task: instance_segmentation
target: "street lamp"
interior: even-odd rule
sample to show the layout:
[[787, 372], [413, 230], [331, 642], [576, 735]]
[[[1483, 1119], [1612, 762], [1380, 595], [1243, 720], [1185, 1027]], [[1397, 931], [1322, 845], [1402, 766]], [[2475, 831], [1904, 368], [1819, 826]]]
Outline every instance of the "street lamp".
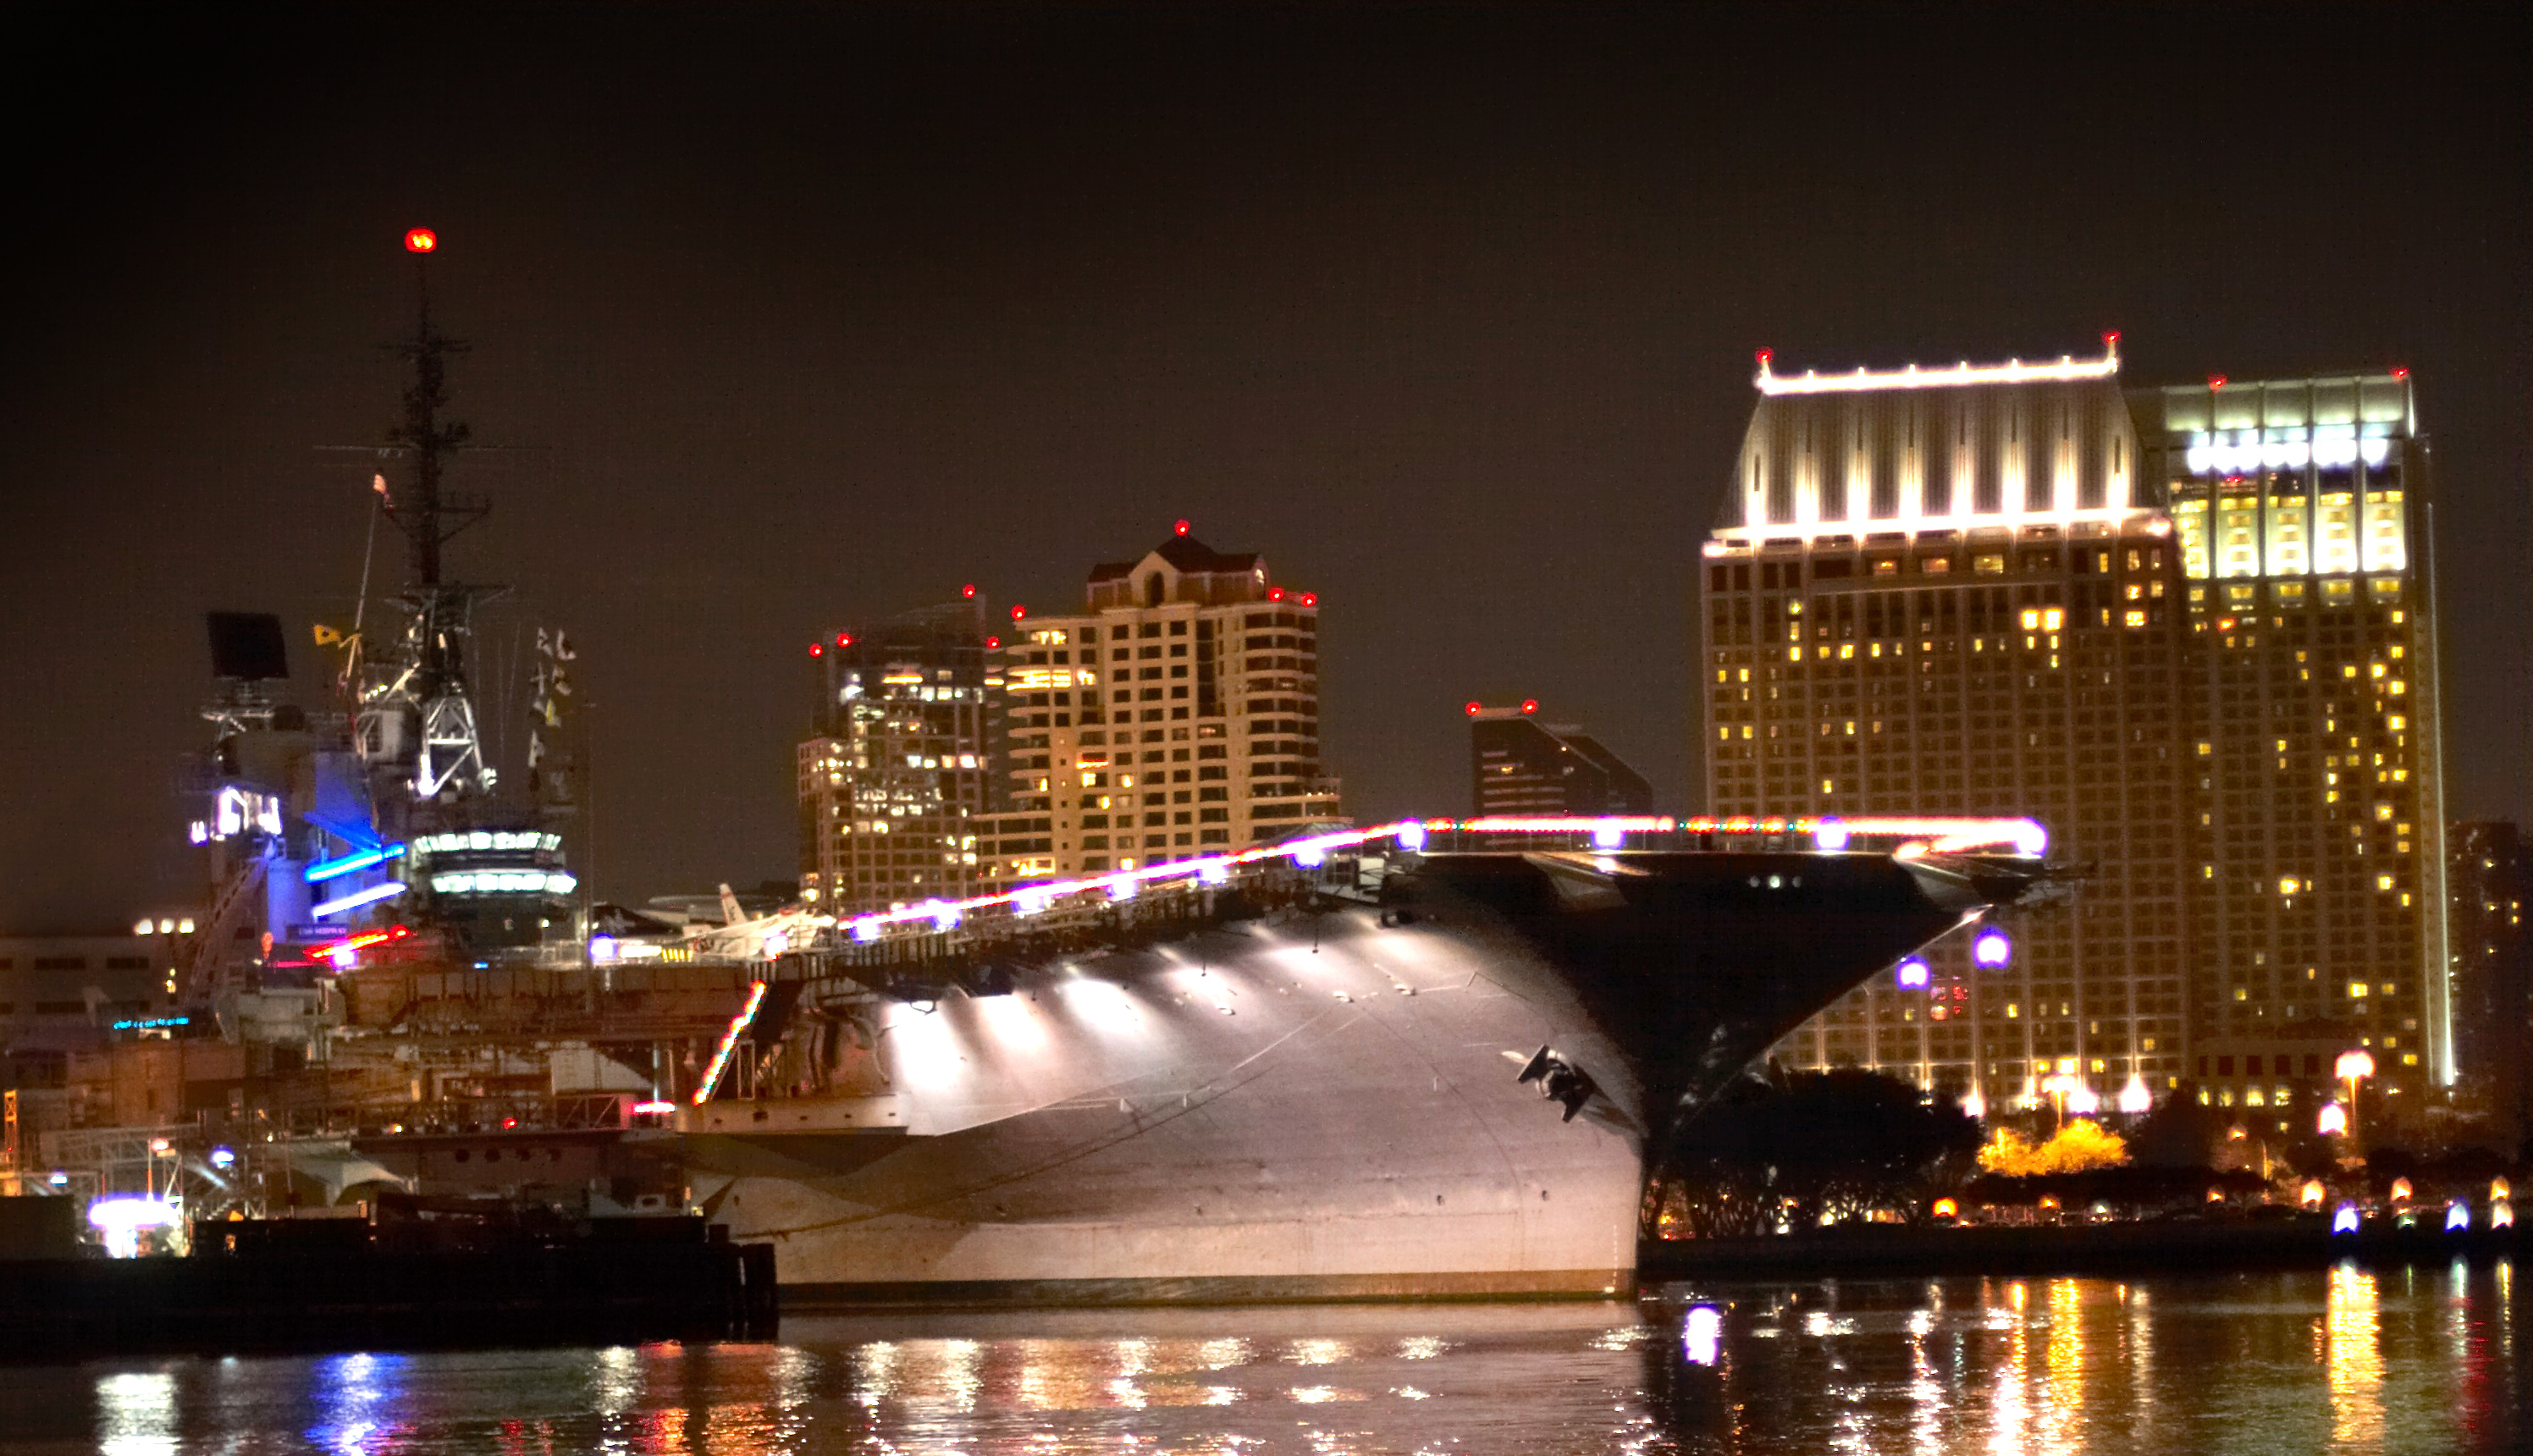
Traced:
[[2361, 1048], [2344, 1051], [2334, 1060], [2334, 1075], [2345, 1089], [2344, 1102], [2347, 1109], [2347, 1134], [2353, 1146], [2357, 1139], [2358, 1083], [2362, 1080], [2375, 1075], [2376, 1067], [2370, 1052]]

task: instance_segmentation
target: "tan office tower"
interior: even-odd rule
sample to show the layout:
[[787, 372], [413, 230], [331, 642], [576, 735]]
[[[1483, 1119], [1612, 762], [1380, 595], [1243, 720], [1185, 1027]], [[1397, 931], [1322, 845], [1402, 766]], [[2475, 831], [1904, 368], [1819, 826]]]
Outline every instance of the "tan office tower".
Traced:
[[795, 764], [802, 901], [826, 911], [845, 914], [973, 894], [980, 881], [979, 820], [999, 802], [995, 771], [999, 732], [1001, 654], [990, 650], [982, 606], [972, 598], [908, 613], [811, 645], [822, 682], [816, 735], [796, 745]]
[[996, 844], [1045, 846], [1001, 854], [999, 882], [1121, 869], [1237, 848], [1340, 816], [1337, 782], [1322, 774], [1319, 744], [1317, 596], [1273, 584], [1260, 555], [1216, 553], [1191, 537], [1183, 521], [1172, 536], [1135, 561], [1098, 565], [1089, 575], [1084, 612], [1068, 616], [1019, 616], [1004, 633], [1004, 678], [1009, 735], [1010, 810], [995, 819]]
[[2367, 1048], [2378, 1072], [2365, 1109], [2404, 1121], [2454, 1076], [2448, 986], [2446, 867], [2430, 553], [2428, 458], [2407, 372], [2154, 388], [2132, 397], [2152, 483], [2168, 493], [2186, 571], [2194, 681], [2203, 719], [2192, 746], [2194, 1051], [2240, 1064], [2239, 1079], [2213, 1076], [2212, 1098], [2274, 1109], [2282, 1088], [2294, 1103], [2323, 1094], [2327, 1077], [2305, 1088], [2281, 1080], [2273, 1048]]
[[2040, 1106], [2141, 1108], [2181, 1075], [2183, 856], [2180, 560], [2117, 383], [2115, 336], [2099, 360], [1779, 377], [1761, 355], [1757, 402], [1723, 513], [1704, 548], [1701, 644], [1707, 802], [1718, 814], [2031, 814], [2051, 829], [2055, 853], [2087, 868], [2075, 904], [2022, 918], [2010, 965], [1974, 968], [1962, 935], [1857, 990], [1785, 1039], [1776, 1054], [1794, 1065], [1876, 1067], [1959, 1096], [1973, 1112]]

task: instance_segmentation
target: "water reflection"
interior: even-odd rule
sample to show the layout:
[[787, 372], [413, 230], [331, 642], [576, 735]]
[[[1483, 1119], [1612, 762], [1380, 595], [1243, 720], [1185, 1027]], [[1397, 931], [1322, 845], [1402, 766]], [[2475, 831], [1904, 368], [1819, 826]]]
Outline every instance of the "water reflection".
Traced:
[[2332, 1445], [2344, 1449], [2377, 1449], [2381, 1443], [2384, 1425], [2382, 1399], [2383, 1368], [2377, 1323], [2379, 1303], [2375, 1275], [2344, 1261], [2329, 1272], [2326, 1325], [2325, 1371], [2330, 1405]]
[[2527, 1398], [2520, 1289], [2511, 1267], [2246, 1275], [2186, 1281], [1970, 1280], [1678, 1288], [1639, 1304], [1095, 1311], [792, 1319], [780, 1344], [170, 1362], [49, 1371], [0, 1370], [1, 1446], [39, 1450], [252, 1455], [306, 1450], [412, 1453], [1321, 1453], [2049, 1452], [2454, 1451], [2522, 1448]]
[[133, 1372], [104, 1375], [96, 1381], [98, 1450], [111, 1456], [153, 1456], [178, 1449], [174, 1376], [164, 1372]]

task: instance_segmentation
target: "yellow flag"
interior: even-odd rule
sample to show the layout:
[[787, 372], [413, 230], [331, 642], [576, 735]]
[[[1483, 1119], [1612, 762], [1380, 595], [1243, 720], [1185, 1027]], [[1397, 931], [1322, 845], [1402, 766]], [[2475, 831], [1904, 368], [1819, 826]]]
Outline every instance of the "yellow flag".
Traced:
[[313, 628], [315, 643], [319, 646], [338, 645], [345, 641], [345, 634], [340, 630], [322, 623], [316, 623]]

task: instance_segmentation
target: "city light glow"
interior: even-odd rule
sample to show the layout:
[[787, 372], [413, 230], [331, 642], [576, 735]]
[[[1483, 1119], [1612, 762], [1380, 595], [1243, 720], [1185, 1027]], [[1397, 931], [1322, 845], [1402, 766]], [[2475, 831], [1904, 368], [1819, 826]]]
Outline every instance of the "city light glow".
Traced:
[[180, 1212], [165, 1199], [138, 1194], [118, 1194], [99, 1197], [90, 1203], [86, 1218], [99, 1232], [110, 1257], [132, 1257], [138, 1254], [139, 1234], [144, 1230], [173, 1228], [180, 1220]]
[[1974, 366], [1964, 360], [1952, 369], [1925, 369], [1913, 365], [1894, 371], [1872, 372], [1860, 367], [1849, 375], [1822, 376], [1810, 371], [1799, 377], [1775, 375], [1772, 351], [1760, 351], [1754, 384], [1764, 395], [1801, 394], [2109, 379], [2118, 373], [2117, 332], [2103, 334], [2104, 354], [2100, 359], [2079, 360], [2067, 355], [2055, 362], [2028, 364], [2018, 360], [2002, 365]]

